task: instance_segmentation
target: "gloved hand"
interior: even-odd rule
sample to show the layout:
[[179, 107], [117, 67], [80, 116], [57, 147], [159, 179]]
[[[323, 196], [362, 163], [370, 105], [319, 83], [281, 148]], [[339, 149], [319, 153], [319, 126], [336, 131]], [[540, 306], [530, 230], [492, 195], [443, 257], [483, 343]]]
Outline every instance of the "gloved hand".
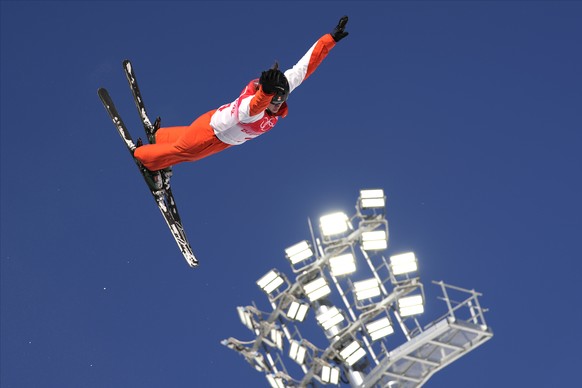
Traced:
[[283, 73], [279, 70], [275, 69], [271, 69], [262, 72], [260, 77], [259, 82], [262, 87], [263, 91], [267, 94], [273, 94], [277, 91], [275, 87], [280, 85], [282, 76], [284, 77]]
[[331, 33], [332, 36], [335, 42], [339, 42], [342, 39], [346, 37], [349, 33], [344, 31], [346, 25], [348, 21], [348, 16], [343, 16], [339, 21], [337, 25]]

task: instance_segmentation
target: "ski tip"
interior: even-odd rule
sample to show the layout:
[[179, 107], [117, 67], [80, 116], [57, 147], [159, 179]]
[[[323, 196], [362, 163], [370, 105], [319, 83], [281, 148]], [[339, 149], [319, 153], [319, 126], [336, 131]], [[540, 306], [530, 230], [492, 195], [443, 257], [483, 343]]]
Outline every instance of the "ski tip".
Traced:
[[97, 90], [99, 97], [103, 99], [104, 98], [108, 98], [109, 95], [107, 90], [105, 88], [101, 87]]
[[186, 259], [188, 265], [192, 268], [197, 268], [199, 264], [199, 262], [197, 258], [190, 252], [188, 253], [184, 252], [184, 255]]

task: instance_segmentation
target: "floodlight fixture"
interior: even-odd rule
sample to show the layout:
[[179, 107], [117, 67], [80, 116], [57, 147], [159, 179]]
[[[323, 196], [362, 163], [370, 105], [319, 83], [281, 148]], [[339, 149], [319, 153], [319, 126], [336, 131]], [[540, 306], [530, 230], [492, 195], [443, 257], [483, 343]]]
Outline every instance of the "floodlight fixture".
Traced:
[[354, 340], [351, 343], [340, 351], [340, 356], [345, 362], [349, 366], [353, 365], [367, 354], [361, 346], [358, 341]]
[[307, 349], [306, 347], [301, 345], [299, 341], [293, 340], [290, 342], [290, 346], [289, 357], [299, 364], [301, 365], [304, 363], [306, 354], [307, 353]]
[[394, 333], [394, 329], [388, 317], [386, 317], [370, 322], [365, 325], [367, 331], [373, 341], [383, 338], [389, 335]]
[[[252, 341], [240, 341], [231, 337], [221, 343], [235, 351], [266, 377], [270, 388], [286, 388], [303, 386], [348, 384], [360, 387], [376, 387], [424, 386], [434, 374], [491, 338], [493, 334], [484, 317], [485, 312], [478, 300], [479, 293], [436, 282], [441, 286], [448, 314], [423, 327], [418, 314], [426, 313], [424, 288], [418, 276], [419, 264], [414, 252], [403, 251], [386, 253], [390, 244], [390, 232], [386, 215], [387, 199], [382, 189], [359, 190], [354, 214], [339, 212], [323, 215], [314, 226], [308, 218], [310, 237], [286, 248], [284, 254], [295, 275], [293, 279], [277, 269], [272, 269], [255, 283], [267, 294], [273, 311], [269, 315], [253, 305], [237, 308], [239, 318], [255, 337]], [[298, 331], [296, 324], [305, 321], [310, 309], [328, 342], [320, 348], [314, 345]], [[287, 373], [286, 362], [305, 373], [303, 378], [290, 377]], [[336, 288], [343, 305], [335, 304]], [[471, 294], [467, 299], [456, 292]]]
[[254, 330], [254, 327], [251, 314], [245, 307], [239, 306], [238, 305], [237, 309], [239, 317], [241, 321], [245, 326], [251, 330]]
[[316, 318], [321, 327], [326, 331], [337, 325], [345, 320], [343, 314], [334, 306], [326, 311], [318, 315]]
[[416, 271], [418, 270], [417, 260], [413, 252], [408, 252], [402, 254], [394, 255], [390, 257], [390, 267], [392, 271], [393, 275], [400, 275]]
[[356, 295], [356, 299], [360, 300], [372, 298], [380, 295], [381, 291], [378, 282], [375, 278], [369, 279], [353, 283], [354, 289]]
[[303, 241], [290, 247], [285, 250], [287, 259], [294, 265], [298, 263], [308, 259], [313, 256], [313, 251], [309, 245], [308, 241]]
[[355, 272], [356, 268], [354, 255], [352, 253], [348, 253], [342, 255], [336, 256], [329, 259], [329, 263], [332, 275], [336, 277], [348, 274]]
[[404, 317], [420, 314], [424, 312], [423, 300], [422, 295], [418, 294], [419, 295], [414, 295], [401, 298], [398, 301], [398, 309], [401, 316]]
[[349, 220], [346, 214], [342, 212], [338, 212], [330, 214], [320, 217], [320, 225], [321, 231], [324, 237], [328, 237], [346, 232], [349, 228]]
[[275, 328], [273, 328], [270, 333], [271, 339], [277, 348], [281, 350], [283, 349], [283, 332]]
[[272, 374], [267, 374], [266, 377], [269, 383], [271, 388], [285, 388], [285, 384], [283, 383], [283, 379]]
[[388, 245], [388, 241], [387, 234], [385, 230], [379, 230], [375, 231], [371, 231], [362, 233], [362, 248], [366, 251], [370, 251], [383, 250], [387, 249]]
[[331, 367], [327, 365], [323, 365], [322, 367], [321, 374], [321, 381], [327, 384], [338, 385], [339, 383], [339, 378], [340, 372], [339, 368], [333, 367]]
[[367, 189], [365, 190], [360, 190], [360, 201], [359, 201], [361, 209], [381, 208], [385, 208], [385, 197], [383, 189]]
[[292, 301], [288, 309], [286, 314], [289, 319], [301, 322], [303, 321], [308, 311], [309, 307], [309, 305], [305, 303], [301, 303], [297, 301]]
[[312, 302], [330, 294], [331, 290], [326, 281], [323, 277], [320, 277], [304, 285], [303, 288], [309, 299]]
[[280, 274], [275, 270], [271, 270], [255, 283], [266, 293], [269, 294], [276, 290], [280, 285], [284, 283], [284, 280]]

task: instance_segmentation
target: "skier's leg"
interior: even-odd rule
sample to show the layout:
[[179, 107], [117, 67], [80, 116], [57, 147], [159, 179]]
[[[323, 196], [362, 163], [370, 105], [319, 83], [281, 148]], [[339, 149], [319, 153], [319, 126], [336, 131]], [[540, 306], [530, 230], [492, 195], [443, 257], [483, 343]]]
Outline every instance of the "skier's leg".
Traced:
[[163, 169], [174, 164], [175, 155], [177, 151], [174, 145], [170, 143], [159, 143], [157, 144], [147, 144], [137, 148], [134, 152], [134, 157], [140, 161], [145, 167], [151, 171], [155, 171]]
[[159, 128], [155, 136], [155, 144], [166, 143], [174, 143], [184, 135], [190, 128], [190, 126], [178, 126], [174, 127], [167, 127]]
[[150, 144], [139, 147], [134, 151], [134, 156], [143, 163], [145, 167], [151, 170], [160, 170], [179, 163], [198, 160], [230, 147], [224, 143], [217, 139], [212, 128], [209, 123], [214, 110], [201, 116], [188, 127], [172, 127], [160, 128], [156, 134], [156, 144]]
[[210, 125], [210, 119], [215, 111], [211, 111], [201, 116], [190, 125], [190, 129], [174, 143], [180, 152], [187, 161], [196, 161], [228, 148], [230, 145], [222, 142], [215, 136], [213, 128]]

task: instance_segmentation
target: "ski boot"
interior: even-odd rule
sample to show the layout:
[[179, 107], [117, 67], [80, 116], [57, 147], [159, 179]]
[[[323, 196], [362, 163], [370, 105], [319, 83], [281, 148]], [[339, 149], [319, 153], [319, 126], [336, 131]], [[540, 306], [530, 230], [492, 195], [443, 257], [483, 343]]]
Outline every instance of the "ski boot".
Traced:
[[[152, 171], [148, 169], [140, 162], [136, 158], [136, 162], [138, 163], [141, 170], [147, 183], [151, 190], [155, 191], [159, 191], [163, 188], [169, 188], [169, 179], [172, 174], [171, 166], [163, 170], [156, 171]], [[136, 148], [143, 146], [143, 141], [140, 136], [137, 140], [136, 144]]]
[[161, 175], [164, 188], [167, 190], [170, 188], [170, 179], [173, 174], [172, 167], [171, 165], [170, 167], [168, 167], [159, 171]]
[[152, 191], [158, 191], [164, 189], [164, 181], [162, 176], [161, 171], [151, 171], [146, 168], [142, 166], [141, 168], [147, 184]]

